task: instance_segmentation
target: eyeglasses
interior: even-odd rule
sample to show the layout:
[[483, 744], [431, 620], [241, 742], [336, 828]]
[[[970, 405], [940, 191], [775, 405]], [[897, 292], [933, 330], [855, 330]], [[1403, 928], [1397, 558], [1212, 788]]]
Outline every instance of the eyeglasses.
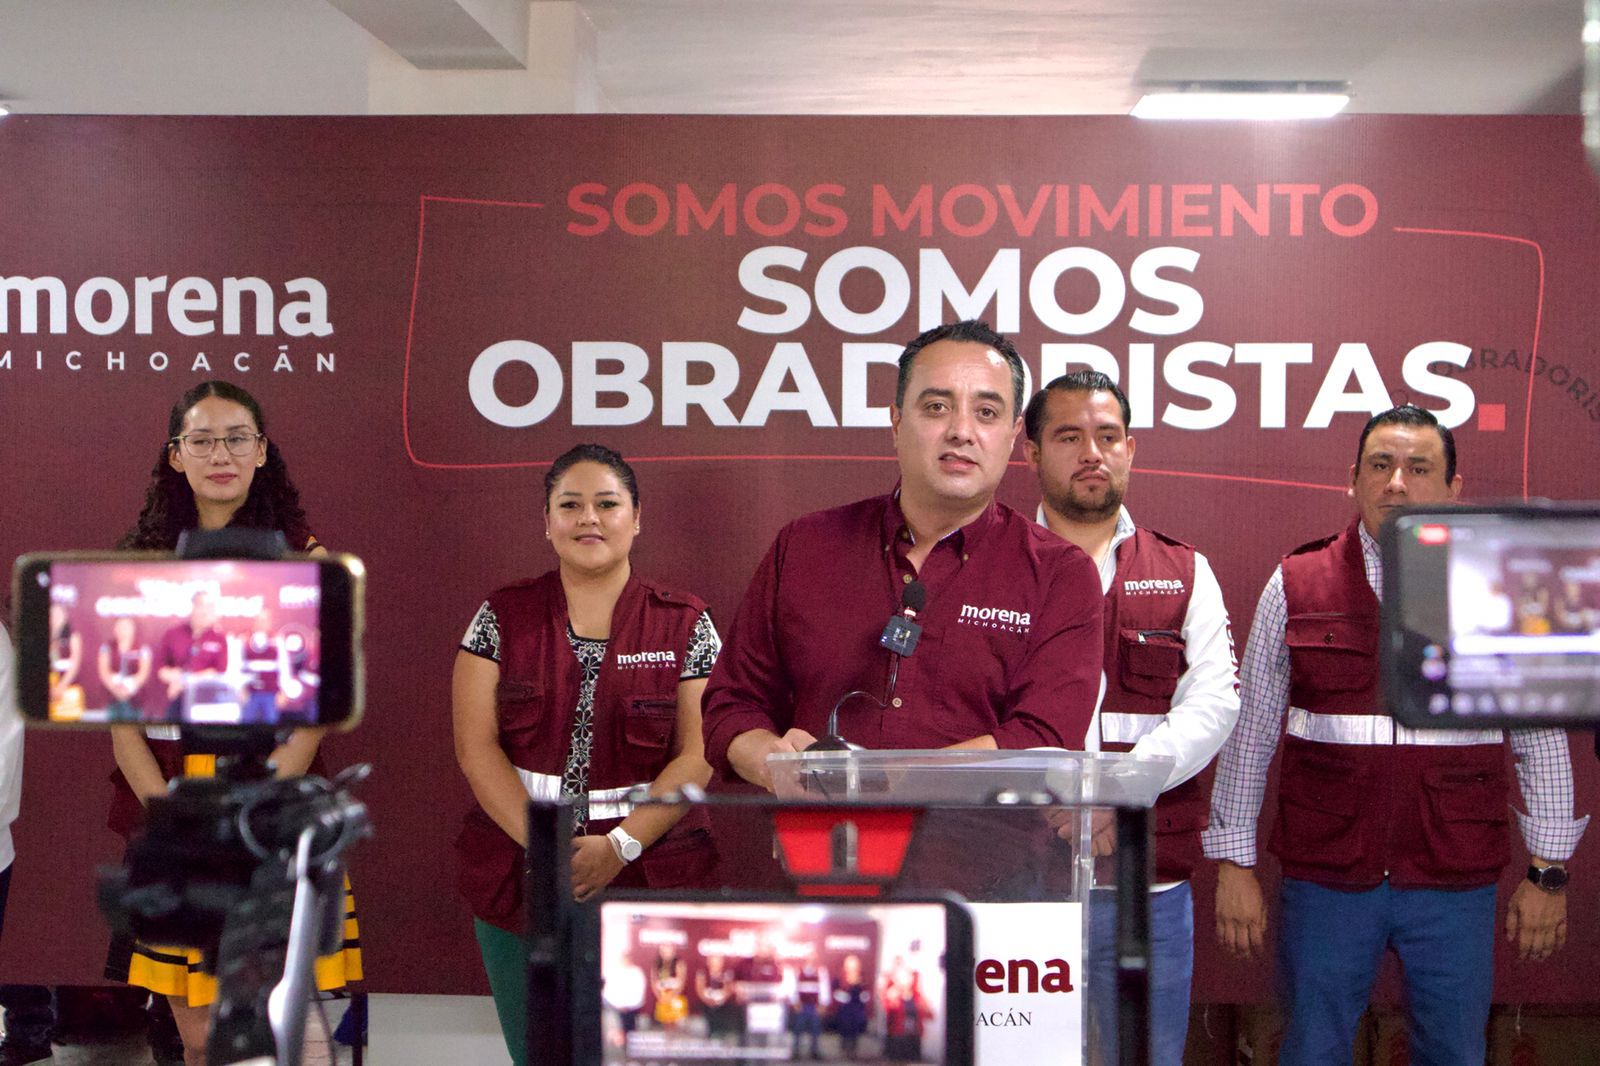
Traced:
[[251, 453], [256, 446], [257, 442], [265, 439], [265, 434], [237, 432], [220, 437], [207, 433], [192, 433], [171, 438], [169, 442], [180, 444], [184, 452], [194, 458], [203, 459], [212, 455], [216, 445], [220, 443], [224, 445], [228, 453], [235, 457], [243, 457]]

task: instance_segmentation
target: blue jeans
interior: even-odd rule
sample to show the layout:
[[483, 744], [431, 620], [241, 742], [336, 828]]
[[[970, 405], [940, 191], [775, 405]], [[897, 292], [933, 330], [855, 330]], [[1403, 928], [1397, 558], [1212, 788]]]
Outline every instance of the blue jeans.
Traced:
[[1279, 939], [1280, 985], [1287, 1021], [1279, 1059], [1281, 1066], [1350, 1066], [1357, 1024], [1368, 1002], [1385, 947], [1394, 947], [1404, 969], [1412, 1066], [1459, 1066], [1483, 1063], [1492, 989], [1496, 886], [1461, 890], [1392, 888], [1387, 882], [1369, 891], [1344, 891], [1286, 877], [1282, 883], [1282, 927]]
[[814, 1059], [820, 1058], [819, 1042], [822, 1029], [822, 1021], [817, 1004], [802, 1003], [795, 1007], [790, 1017], [791, 1026], [794, 1032], [795, 1037], [792, 1058], [800, 1058], [802, 1038], [809, 1037], [809, 1056]]
[[[1192, 890], [1187, 880], [1172, 888], [1150, 895], [1151, 928], [1150, 967], [1151, 1020], [1150, 1066], [1182, 1066], [1191, 998], [1194, 936]], [[1117, 1016], [1115, 930], [1116, 910], [1111, 892], [1096, 889], [1091, 907], [1087, 998], [1092, 1025], [1103, 1062], [1116, 1062]]]

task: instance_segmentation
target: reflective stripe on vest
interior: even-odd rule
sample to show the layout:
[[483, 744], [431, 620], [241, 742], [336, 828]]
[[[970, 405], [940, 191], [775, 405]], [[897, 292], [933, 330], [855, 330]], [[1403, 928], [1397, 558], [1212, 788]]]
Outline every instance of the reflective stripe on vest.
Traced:
[[1384, 715], [1342, 714], [1319, 714], [1292, 706], [1288, 711], [1287, 734], [1308, 741], [1323, 743], [1361, 745], [1401, 745], [1464, 746], [1502, 743], [1504, 736], [1499, 729], [1471, 730], [1415, 729], [1402, 725]]
[[[629, 797], [640, 789], [648, 793], [649, 783], [645, 783], [607, 789], [591, 790], [588, 794], [589, 818], [596, 821], [624, 818], [633, 811], [636, 805]], [[562, 797], [562, 775], [537, 773], [517, 767], [517, 773], [531, 799], [543, 802], [554, 802]]]
[[1165, 716], [1156, 714], [1140, 714], [1120, 712], [1101, 712], [1100, 717], [1100, 729], [1102, 743], [1118, 743], [1133, 744], [1152, 732], [1165, 721]]

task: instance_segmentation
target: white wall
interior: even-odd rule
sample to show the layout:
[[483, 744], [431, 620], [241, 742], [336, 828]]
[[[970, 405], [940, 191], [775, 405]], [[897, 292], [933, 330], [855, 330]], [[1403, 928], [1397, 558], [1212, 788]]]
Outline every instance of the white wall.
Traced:
[[324, 0], [12, 0], [0, 0], [0, 97], [14, 113], [91, 114], [217, 114], [566, 113], [605, 110], [596, 75], [595, 33], [578, 3], [567, 0], [531, 4], [528, 69], [485, 71], [420, 71]]

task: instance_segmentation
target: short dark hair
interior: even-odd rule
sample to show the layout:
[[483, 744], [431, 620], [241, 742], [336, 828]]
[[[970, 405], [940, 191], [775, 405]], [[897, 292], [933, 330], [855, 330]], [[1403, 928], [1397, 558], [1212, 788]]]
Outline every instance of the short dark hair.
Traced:
[[1440, 423], [1432, 413], [1413, 404], [1403, 404], [1374, 415], [1365, 425], [1359, 438], [1356, 465], [1360, 465], [1366, 441], [1373, 430], [1383, 425], [1403, 425], [1435, 428], [1441, 438], [1445, 459], [1445, 480], [1447, 484], [1453, 481], [1456, 475], [1457, 459], [1455, 440], [1451, 430]]
[[1131, 408], [1125, 394], [1109, 376], [1099, 371], [1082, 370], [1060, 376], [1048, 383], [1031, 398], [1024, 415], [1025, 431], [1028, 439], [1038, 445], [1042, 431], [1044, 415], [1049, 392], [1110, 392], [1118, 402], [1125, 432], [1131, 426]]
[[1007, 362], [1011, 375], [1013, 387], [1013, 418], [1022, 409], [1025, 373], [1021, 358], [1012, 342], [985, 322], [977, 320], [964, 320], [942, 325], [926, 331], [908, 344], [899, 358], [895, 405], [902, 408], [914, 359], [918, 352], [932, 343], [945, 340], [980, 343], [998, 352]]
[[574, 446], [554, 460], [544, 479], [545, 499], [545, 510], [549, 510], [549, 500], [558, 482], [571, 467], [582, 462], [594, 462], [610, 469], [627, 490], [635, 509], [640, 502], [634, 470], [618, 452], [600, 444], [586, 443]]

